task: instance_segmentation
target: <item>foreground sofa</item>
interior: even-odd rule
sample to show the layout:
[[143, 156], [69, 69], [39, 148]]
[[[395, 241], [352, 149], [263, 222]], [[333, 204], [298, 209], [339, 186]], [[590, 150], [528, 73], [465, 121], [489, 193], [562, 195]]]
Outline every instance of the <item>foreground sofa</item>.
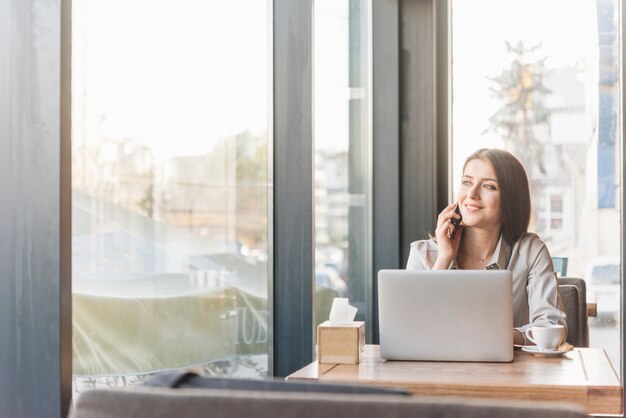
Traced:
[[309, 393], [218, 389], [180, 389], [144, 387], [122, 390], [94, 390], [86, 392], [79, 396], [70, 414], [70, 418], [119, 418], [123, 417], [144, 418], [166, 417], [179, 418], [196, 418], [200, 417], [229, 418], [254, 417], [265, 418], [283, 417], [288, 418], [363, 418], [376, 417], [393, 418], [416, 417], [451, 418], [477, 418], [481, 417], [508, 418], [540, 417], [547, 418], [581, 418], [586, 416], [582, 410], [573, 406], [501, 402], [497, 401], [410, 397], [401, 395]]

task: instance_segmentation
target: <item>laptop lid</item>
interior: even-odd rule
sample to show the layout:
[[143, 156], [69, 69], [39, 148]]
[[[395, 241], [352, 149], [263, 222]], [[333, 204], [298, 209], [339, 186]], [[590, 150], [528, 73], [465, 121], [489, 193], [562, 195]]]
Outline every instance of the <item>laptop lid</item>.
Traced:
[[513, 344], [512, 273], [506, 270], [379, 270], [378, 277], [379, 328], [381, 358], [397, 360], [509, 362], [513, 360]]

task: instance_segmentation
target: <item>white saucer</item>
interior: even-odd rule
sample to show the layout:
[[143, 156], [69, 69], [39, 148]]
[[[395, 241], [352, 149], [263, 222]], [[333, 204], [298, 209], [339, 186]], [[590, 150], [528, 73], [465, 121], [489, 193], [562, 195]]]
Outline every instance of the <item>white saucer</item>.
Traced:
[[537, 356], [544, 357], [558, 357], [567, 352], [569, 351], [567, 350], [542, 350], [535, 346], [524, 346], [521, 348], [523, 352], [524, 351]]

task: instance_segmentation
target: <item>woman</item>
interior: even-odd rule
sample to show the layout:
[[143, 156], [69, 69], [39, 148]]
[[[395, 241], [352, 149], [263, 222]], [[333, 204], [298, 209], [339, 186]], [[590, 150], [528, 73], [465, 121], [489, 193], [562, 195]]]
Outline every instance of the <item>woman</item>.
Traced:
[[[406, 269], [508, 269], [513, 273], [514, 344], [527, 344], [523, 332], [532, 324], [560, 324], [566, 327], [566, 318], [557, 290], [556, 276], [550, 254], [545, 244], [536, 234], [527, 232], [531, 209], [529, 183], [523, 166], [511, 153], [497, 149], [480, 149], [468, 157], [463, 168], [463, 175], [458, 195], [458, 202], [448, 206], [438, 216], [435, 239], [412, 242]], [[452, 220], [460, 220], [455, 232]], [[461, 214], [455, 213], [457, 206]]]

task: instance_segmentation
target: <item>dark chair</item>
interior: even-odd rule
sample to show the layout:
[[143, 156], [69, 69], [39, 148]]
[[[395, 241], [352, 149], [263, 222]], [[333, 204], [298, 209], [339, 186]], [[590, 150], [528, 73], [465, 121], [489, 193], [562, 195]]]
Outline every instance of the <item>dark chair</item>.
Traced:
[[564, 305], [567, 316], [567, 320], [568, 332], [567, 341], [571, 344], [577, 347], [589, 347], [588, 319], [586, 297], [586, 289], [585, 280], [578, 278], [558, 278], [558, 292]]

